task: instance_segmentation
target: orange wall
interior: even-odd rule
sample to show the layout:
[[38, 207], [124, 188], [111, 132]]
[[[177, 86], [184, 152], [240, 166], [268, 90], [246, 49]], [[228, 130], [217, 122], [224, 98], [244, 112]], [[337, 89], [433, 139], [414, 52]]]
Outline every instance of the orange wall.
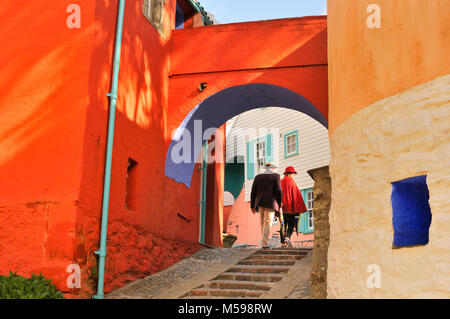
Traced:
[[91, 71], [90, 51], [95, 37], [94, 20], [94, 4], [90, 1], [77, 1], [83, 8], [83, 26], [80, 30], [66, 28], [66, 14], [67, 1], [50, 2], [42, 0], [36, 0], [19, 7], [16, 1], [2, 1], [0, 5], [0, 17], [3, 26], [0, 30], [2, 73], [0, 82], [0, 273], [6, 273], [10, 270], [26, 275], [42, 272], [61, 286], [67, 277], [66, 268], [73, 260], [74, 241], [76, 237], [75, 222], [78, 209], [78, 194], [83, 171], [82, 166], [86, 115], [89, 104], [88, 86], [87, 79]]
[[[142, 14], [142, 2], [127, 1], [125, 11], [114, 141], [108, 227], [108, 252], [106, 262], [105, 291], [107, 292], [128, 282], [163, 269], [198, 249], [198, 192], [200, 185], [200, 173], [195, 174], [190, 191], [164, 176], [165, 145], [170, 137], [167, 131], [167, 123], [170, 118], [167, 113], [169, 58], [168, 46], [175, 10], [175, 1], [166, 1], [165, 37], [161, 36]], [[114, 47], [116, 16], [117, 7], [98, 0], [96, 10], [97, 31], [91, 59], [91, 71], [88, 82], [91, 104], [88, 111], [84, 143], [83, 173], [80, 191], [80, 209], [77, 222], [81, 240], [80, 245], [90, 259], [83, 261], [88, 269], [94, 264], [93, 251], [98, 249], [98, 228], [92, 225], [98, 225], [102, 200], [104, 156], [106, 147], [107, 111], [109, 102], [105, 95], [110, 90], [111, 66]], [[137, 162], [135, 183], [135, 210], [126, 209], [125, 200], [127, 189], [127, 167], [129, 157]], [[178, 213], [187, 218], [190, 222], [178, 217]]]
[[[99, 238], [109, 104], [106, 94], [110, 91], [117, 13], [117, 1], [77, 0], [81, 8], [81, 29], [67, 29], [66, 24], [68, 2], [62, 1], [50, 5], [48, 1], [38, 0], [17, 10], [16, 1], [8, 0], [0, 3], [0, 16], [3, 26], [0, 30], [0, 39], [5, 45], [0, 50], [0, 57], [4, 62], [0, 82], [0, 274], [12, 270], [25, 275], [42, 272], [66, 292], [81, 293], [83, 297], [95, 290], [95, 271]], [[281, 20], [180, 30], [170, 33], [175, 16], [175, 0], [165, 3], [165, 37], [160, 36], [142, 14], [142, 1], [126, 1], [113, 152], [105, 284], [106, 292], [127, 282], [163, 269], [198, 249], [200, 172], [196, 167], [190, 189], [164, 176], [164, 164], [172, 133], [192, 108], [208, 96], [233, 85], [260, 82], [276, 84], [294, 90], [309, 99], [327, 118], [328, 108], [326, 51], [326, 17]], [[136, 210], [125, 209], [128, 157], [136, 161]], [[66, 268], [71, 263], [80, 264], [82, 271], [82, 292], [67, 289], [65, 282], [67, 277]], [[218, 205], [215, 214], [222, 218], [223, 167], [218, 166], [214, 202]], [[220, 245], [222, 225], [214, 219], [213, 236]], [[197, 91], [198, 83], [208, 81], [208, 88], [203, 92]], [[239, 50], [244, 44], [249, 49], [245, 52]], [[182, 72], [201, 72], [194, 75]], [[189, 220], [178, 217], [177, 212]]]
[[[302, 95], [311, 102], [328, 118], [328, 78], [326, 51], [327, 36], [326, 32], [327, 24], [326, 17], [306, 17], [300, 18], [222, 25], [214, 25], [195, 29], [177, 30], [173, 32], [173, 39], [170, 44], [171, 62], [168, 111], [171, 117], [167, 132], [171, 132], [178, 127], [188, 112], [206, 98], [222, 90], [232, 86], [250, 83], [266, 83], [278, 85], [292, 90]], [[208, 86], [202, 93], [197, 90], [201, 82], [207, 82]]]
[[[73, 262], [79, 264], [82, 270], [82, 294], [92, 291], [96, 283], [92, 269], [96, 264], [95, 250], [99, 249], [99, 239], [109, 101], [106, 95], [110, 90], [118, 1], [77, 1], [81, 8], [81, 29], [66, 28], [66, 7], [70, 2], [63, 1], [50, 5], [47, 1], [37, 0], [18, 9], [15, 1], [1, 1], [0, 16], [4, 26], [0, 31], [0, 40], [8, 45], [0, 48], [0, 57], [4, 63], [0, 80], [0, 222], [0, 273], [6, 273], [10, 270], [26, 275], [42, 272], [66, 292], [80, 293], [66, 288], [66, 267]], [[126, 1], [112, 167], [105, 291], [141, 276], [163, 269], [198, 248], [198, 193], [200, 177], [198, 173], [194, 176], [191, 191], [196, 196], [190, 196], [185, 187], [178, 185], [164, 176], [165, 145], [167, 137], [167, 111], [169, 56], [168, 43], [175, 12], [175, 1], [166, 1], [166, 38], [161, 37], [142, 14], [142, 1]], [[136, 211], [125, 209], [127, 163], [129, 156], [138, 162], [136, 185], [137, 190]], [[189, 225], [177, 216], [177, 211], [192, 220]]]
[[[328, 0], [328, 47], [330, 108], [329, 112], [330, 134], [342, 123], [359, 110], [377, 101], [450, 72], [449, 54], [450, 50], [450, 8], [448, 0], [404, 0], [400, 1], [384, 0], [373, 1], [369, 0]], [[377, 3], [381, 10], [381, 28], [368, 29], [366, 21], [370, 14], [366, 12], [367, 5]]]

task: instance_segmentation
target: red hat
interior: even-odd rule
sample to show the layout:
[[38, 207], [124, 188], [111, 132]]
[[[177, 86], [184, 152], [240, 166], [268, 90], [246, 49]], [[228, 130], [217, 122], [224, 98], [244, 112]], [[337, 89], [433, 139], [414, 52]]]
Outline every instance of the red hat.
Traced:
[[294, 168], [293, 166], [289, 166], [288, 168], [287, 166], [284, 172], [284, 174], [291, 173], [297, 174], [297, 173]]

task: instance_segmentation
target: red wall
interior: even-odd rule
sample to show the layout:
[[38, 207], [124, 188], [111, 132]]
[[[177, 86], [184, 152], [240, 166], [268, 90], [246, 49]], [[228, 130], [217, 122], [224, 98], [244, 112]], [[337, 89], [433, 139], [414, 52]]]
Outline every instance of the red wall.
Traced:
[[[0, 49], [0, 58], [8, 63], [4, 65], [0, 82], [0, 141], [2, 151], [0, 155], [0, 273], [6, 273], [10, 270], [26, 275], [41, 271], [64, 291], [84, 295], [95, 290], [96, 281], [95, 276], [96, 257], [93, 252], [99, 248], [99, 235], [109, 101], [105, 94], [110, 91], [117, 11], [116, 2], [82, 0], [77, 2], [81, 8], [81, 29], [66, 28], [66, 8], [69, 2], [63, 1], [53, 4], [39, 0], [18, 9], [14, 0], [0, 3], [0, 16], [4, 25], [0, 31], [0, 39], [9, 45]], [[112, 169], [105, 292], [126, 282], [162, 269], [198, 249], [198, 197], [177, 197], [168, 199], [169, 188], [182, 193], [185, 188], [164, 177], [165, 143], [170, 137], [166, 128], [167, 122], [168, 73], [169, 67], [168, 43], [175, 10], [175, 1], [167, 1], [166, 38], [161, 37], [142, 14], [142, 2], [126, 1]], [[132, 211], [125, 209], [126, 175], [129, 156], [137, 161], [136, 174], [136, 209]], [[82, 268], [82, 292], [66, 288], [66, 267], [74, 262]], [[199, 192], [199, 177], [193, 177], [192, 193]], [[177, 216], [178, 211], [192, 220], [189, 225]]]
[[[222, 90], [232, 86], [250, 83], [266, 83], [278, 85], [292, 90], [302, 95], [312, 103], [328, 118], [328, 89], [326, 17], [297, 18], [210, 26], [184, 30], [175, 30], [170, 44], [171, 56], [169, 111], [173, 120], [168, 129], [172, 130], [178, 127], [188, 112], [206, 98]], [[208, 87], [200, 93], [198, 87], [201, 82], [208, 82]]]
[[16, 1], [1, 1], [0, 6], [0, 17], [2, 24], [0, 31], [2, 69], [0, 79], [0, 274], [7, 273], [11, 270], [23, 275], [42, 272], [63, 288], [68, 275], [65, 271], [67, 266], [75, 261], [76, 220], [79, 209], [79, 190], [83, 172], [84, 141], [87, 111], [90, 104], [87, 79], [92, 71], [90, 55], [95, 36], [93, 25], [95, 6], [91, 1], [78, 1], [82, 7], [84, 27], [80, 29], [70, 29], [66, 27], [66, 14], [67, 1], [50, 2], [42, 0], [37, 0], [18, 7]]
[[[49, 2], [38, 0], [17, 9], [16, 1], [5, 0], [0, 3], [0, 39], [5, 45], [0, 50], [0, 57], [3, 62], [0, 90], [0, 274], [12, 270], [24, 275], [42, 272], [65, 292], [87, 297], [96, 290], [95, 271], [99, 239], [109, 101], [105, 94], [110, 91], [117, 11], [117, 1], [79, 0], [82, 21], [80, 29], [68, 29], [66, 25], [68, 1]], [[165, 37], [161, 36], [142, 14], [142, 1], [126, 1], [113, 154], [105, 284], [106, 292], [125, 283], [161, 270], [200, 248], [198, 243], [200, 172], [195, 168], [190, 189], [164, 176], [164, 164], [172, 133], [192, 108], [205, 98], [232, 85], [254, 82], [272, 83], [289, 88], [305, 96], [327, 117], [326, 19], [322, 18], [292, 19], [208, 27], [171, 31], [175, 13], [175, 0], [166, 1]], [[128, 158], [136, 160], [134, 211], [125, 208]], [[66, 267], [73, 263], [79, 264], [82, 271], [82, 290], [66, 288]], [[223, 166], [216, 165], [214, 197], [215, 207], [223, 207]], [[221, 244], [221, 208], [214, 208], [215, 220], [212, 232], [215, 246]], [[198, 83], [208, 81], [208, 88], [203, 92], [197, 91]], [[186, 217], [188, 221], [177, 216], [177, 212]]]
[[[195, 196], [186, 195], [186, 189], [164, 176], [165, 144], [170, 135], [167, 129], [168, 115], [167, 110], [169, 59], [168, 45], [171, 25], [167, 24], [174, 19], [175, 1], [166, 2], [167, 15], [165, 37], [161, 36], [142, 14], [142, 2], [126, 1], [125, 13], [114, 143], [110, 197], [105, 285], [105, 292], [136, 279], [159, 271], [199, 249], [198, 240], [198, 194], [200, 177], [194, 177], [191, 191]], [[110, 87], [111, 63], [115, 30], [115, 9], [106, 6], [99, 1], [96, 10], [96, 22], [98, 27], [97, 40], [93, 48], [89, 90], [91, 105], [88, 112], [84, 143], [84, 166], [80, 192], [80, 203], [83, 203], [77, 222], [84, 249], [88, 257], [85, 266], [88, 270], [94, 264], [93, 251], [98, 249], [98, 228], [93, 228], [100, 216], [103, 181], [104, 154], [106, 138], [108, 100], [104, 98]], [[135, 210], [126, 209], [125, 202], [127, 190], [127, 168], [129, 157], [137, 162], [135, 174]], [[177, 212], [191, 220], [189, 223], [177, 216]], [[169, 196], [179, 192], [179, 196]]]

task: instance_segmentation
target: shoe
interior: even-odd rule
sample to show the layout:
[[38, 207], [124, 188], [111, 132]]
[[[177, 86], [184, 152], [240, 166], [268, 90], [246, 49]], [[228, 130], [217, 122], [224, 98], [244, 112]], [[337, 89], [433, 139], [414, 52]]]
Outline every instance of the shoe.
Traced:
[[293, 245], [288, 237], [287, 239], [286, 237], [285, 241], [286, 245], [290, 248], [293, 248]]

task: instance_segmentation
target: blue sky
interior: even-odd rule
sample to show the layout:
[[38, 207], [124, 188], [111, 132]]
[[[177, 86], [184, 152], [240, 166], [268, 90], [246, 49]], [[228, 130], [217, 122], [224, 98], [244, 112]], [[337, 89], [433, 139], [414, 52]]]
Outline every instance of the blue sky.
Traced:
[[251, 21], [286, 18], [326, 14], [326, 0], [197, 0], [205, 9], [205, 11], [213, 13], [217, 20], [222, 24]]

